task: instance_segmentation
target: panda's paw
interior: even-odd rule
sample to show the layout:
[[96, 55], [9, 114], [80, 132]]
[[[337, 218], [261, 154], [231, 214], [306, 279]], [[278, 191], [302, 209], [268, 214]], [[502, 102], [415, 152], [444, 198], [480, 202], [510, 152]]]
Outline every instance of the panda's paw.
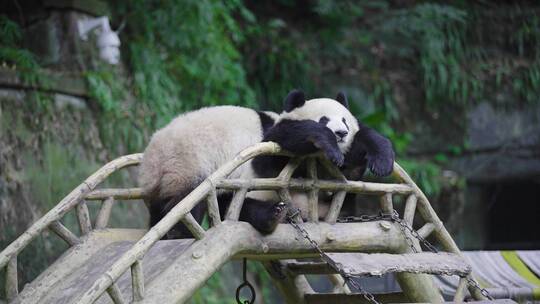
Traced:
[[273, 212], [274, 218], [278, 221], [276, 222], [281, 222], [284, 220], [287, 213], [287, 206], [284, 202], [280, 202], [273, 205]]
[[329, 160], [335, 165], [338, 167], [342, 167], [344, 162], [345, 157], [344, 156], [342, 152], [338, 150], [332, 150], [334, 149], [326, 151], [326, 155]]
[[390, 175], [393, 171], [394, 158], [392, 157], [384, 157], [380, 155], [375, 155], [377, 156], [368, 157], [368, 166], [370, 170], [374, 175], [383, 177], [386, 176]]

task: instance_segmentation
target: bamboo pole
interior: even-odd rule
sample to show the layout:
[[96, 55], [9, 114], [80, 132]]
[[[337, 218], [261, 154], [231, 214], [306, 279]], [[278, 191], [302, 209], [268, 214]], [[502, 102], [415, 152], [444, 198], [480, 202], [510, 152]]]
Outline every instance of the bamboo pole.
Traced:
[[88, 207], [85, 201], [83, 199], [76, 207], [76, 212], [81, 235], [84, 235], [88, 233], [92, 230], [92, 226], [89, 212]]
[[464, 301], [466, 294], [467, 285], [467, 281], [465, 277], [461, 277], [459, 280], [453, 300], [454, 303], [461, 303]]
[[85, 196], [85, 200], [104, 200], [112, 197], [117, 200], [128, 200], [143, 199], [143, 192], [142, 188], [108, 188], [106, 189], [97, 189], [92, 191]]
[[107, 227], [113, 206], [115, 201], [114, 196], [110, 196], [104, 200], [102, 204], [96, 219], [95, 226], [96, 229], [103, 229]]
[[419, 229], [417, 231], [420, 236], [425, 239], [426, 238], [434, 231], [435, 227], [435, 225], [429, 222], [425, 224]]
[[338, 191], [338, 192], [334, 194], [332, 200], [330, 208], [325, 219], [325, 223], [326, 222], [333, 224], [336, 222], [342, 207], [345, 198], [347, 193], [346, 191]]
[[126, 303], [123, 296], [121, 291], [116, 283], [113, 282], [110, 287], [107, 288], [107, 292], [113, 301], [114, 304], [122, 304]]
[[89, 177], [71, 192], [58, 204], [41, 218], [33, 224], [20, 236], [0, 253], [0, 269], [4, 267], [12, 257], [16, 255], [23, 249], [37, 236], [54, 222], [60, 220], [62, 216], [74, 207], [92, 190], [112, 173], [122, 168], [138, 164], [142, 158], [142, 154], [132, 154], [117, 158], [104, 166]]
[[385, 213], [390, 214], [394, 211], [393, 206], [392, 195], [391, 193], [387, 193], [383, 195], [380, 200], [381, 210]]
[[215, 226], [221, 224], [221, 220], [218, 202], [217, 199], [216, 189], [214, 187], [211, 191], [210, 189], [208, 196], [207, 194], [206, 201], [208, 210], [208, 214], [211, 220], [212, 225]]
[[417, 199], [416, 195], [412, 194], [407, 197], [403, 218], [406, 223], [412, 227], [414, 219], [415, 211], [416, 209]]
[[292, 158], [282, 170], [278, 176], [277, 179], [285, 182], [289, 180], [294, 172], [303, 161], [304, 161], [304, 157], [295, 157], [297, 158]]
[[18, 290], [17, 256], [13, 256], [9, 261], [7, 265], [5, 280], [5, 292], [6, 298], [9, 302], [13, 300], [17, 297], [19, 291]]
[[141, 260], [138, 260], [133, 263], [131, 267], [132, 287], [132, 301], [135, 302], [142, 301], [144, 297], [145, 292], [144, 287], [144, 275], [143, 271], [142, 262]]
[[294, 190], [308, 190], [315, 186], [322, 191], [346, 191], [352, 193], [360, 193], [377, 195], [389, 193], [398, 194], [408, 194], [412, 192], [412, 188], [408, 185], [400, 184], [386, 184], [366, 182], [354, 181], [343, 182], [327, 180], [319, 180], [316, 184], [311, 180], [291, 178], [290, 182], [282, 180], [277, 180], [273, 178], [256, 178], [251, 180], [233, 179], [221, 180], [216, 183], [216, 187], [221, 189], [234, 190], [245, 188], [249, 190], [277, 190], [287, 188]]
[[73, 246], [79, 244], [80, 242], [79, 238], [74, 234], [67, 228], [58, 221], [55, 221], [50, 224], [49, 228], [57, 235], [65, 241], [71, 246]]
[[334, 293], [338, 293], [351, 294], [351, 291], [344, 279], [341, 275], [337, 274], [329, 274], [328, 277], [330, 281], [333, 285], [334, 287], [333, 291]]
[[191, 213], [187, 213], [181, 220], [193, 235], [195, 239], [199, 240], [203, 238], [205, 234], [205, 230], [200, 226], [194, 218]]
[[319, 199], [318, 197], [319, 191], [316, 186], [318, 184], [317, 167], [317, 163], [315, 158], [309, 158], [307, 161], [307, 165], [308, 177], [312, 180], [314, 185], [309, 192], [308, 197], [308, 217], [310, 222], [319, 222], [318, 205]]
[[226, 214], [226, 219], [231, 220], [238, 220], [240, 215], [241, 210], [247, 193], [247, 188], [242, 188], [238, 190], [234, 192], [234, 194]]

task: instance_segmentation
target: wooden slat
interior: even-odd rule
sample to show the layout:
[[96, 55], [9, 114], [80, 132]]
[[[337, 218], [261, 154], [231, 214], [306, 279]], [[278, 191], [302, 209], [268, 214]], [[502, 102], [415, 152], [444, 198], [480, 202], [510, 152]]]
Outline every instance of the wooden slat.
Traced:
[[76, 207], [77, 218], [78, 220], [79, 226], [81, 233], [81, 235], [84, 235], [88, 233], [92, 230], [92, 226], [89, 212], [88, 207], [85, 201], [83, 199]]
[[6, 273], [5, 290], [6, 297], [8, 301], [10, 301], [16, 298], [18, 294], [18, 284], [17, 261], [17, 256], [14, 256], [14, 257], [10, 259], [7, 265]]
[[205, 230], [200, 226], [194, 218], [191, 213], [187, 213], [181, 220], [184, 224], [190, 231], [197, 240], [199, 240], [203, 238], [205, 234]]
[[405, 222], [411, 226], [412, 226], [416, 209], [417, 201], [417, 196], [413, 194], [409, 195], [406, 201], [404, 213], [403, 218]]
[[408, 254], [385, 254], [377, 253], [373, 254], [357, 253], [328, 253], [329, 257], [333, 259], [336, 263], [341, 263], [348, 274], [355, 275], [374, 275], [378, 276], [392, 272], [425, 273], [430, 274], [457, 275], [464, 276], [470, 273], [471, 268], [460, 255], [441, 252], [437, 253], [425, 252], [420, 253]]
[[114, 197], [111, 196], [104, 200], [102, 204], [96, 219], [95, 228], [98, 229], [103, 229], [107, 227], [110, 217], [112, 209], [113, 206], [115, 201]]
[[[440, 274], [450, 274], [465, 275], [471, 272], [471, 268], [461, 256], [455, 254], [422, 252], [424, 253], [406, 254], [376, 254], [354, 253], [327, 253], [336, 263], [340, 263], [348, 274], [362, 276], [379, 276], [387, 273], [402, 272], [417, 273]], [[294, 261], [287, 263], [287, 267], [290, 272], [294, 274], [330, 274], [337, 272], [324, 262], [302, 262]]]
[[111, 286], [108, 289], [107, 287], [107, 292], [115, 304], [122, 304], [126, 303], [123, 296], [121, 291], [116, 283], [113, 282]]
[[131, 267], [132, 287], [132, 301], [135, 302], [143, 300], [145, 291], [144, 288], [144, 275], [142, 266], [142, 262], [141, 260], [137, 260]]
[[[318, 207], [318, 190], [316, 186], [315, 186], [308, 193], [308, 217], [310, 222], [318, 222], [319, 218]], [[315, 158], [309, 158], [307, 162], [308, 177], [312, 179], [314, 184], [316, 185], [318, 181], [317, 170], [317, 163]]]
[[432, 223], [427, 223], [424, 225], [417, 231], [422, 238], [426, 238], [434, 231], [435, 227], [436, 226]]
[[58, 221], [54, 221], [50, 224], [49, 228], [56, 234], [70, 245], [73, 246], [79, 244], [80, 242], [79, 238], [63, 225]]
[[241, 188], [235, 192], [232, 199], [225, 218], [231, 220], [238, 220], [240, 215], [241, 210], [247, 193], [247, 188]]
[[215, 189], [214, 189], [209, 192], [209, 193], [206, 199], [207, 203], [208, 210], [208, 214], [211, 220], [213, 226], [217, 226], [217, 225], [221, 224], [221, 221], [219, 209], [217, 198], [217, 195]]
[[347, 193], [346, 191], [340, 191], [336, 193], [333, 196], [330, 208], [326, 216], [325, 221], [331, 224], [335, 223], [338, 217], [342, 207], [345, 198]]
[[392, 194], [390, 193], [385, 193], [381, 198], [380, 202], [381, 208], [384, 213], [392, 213], [394, 209], [393, 210]]

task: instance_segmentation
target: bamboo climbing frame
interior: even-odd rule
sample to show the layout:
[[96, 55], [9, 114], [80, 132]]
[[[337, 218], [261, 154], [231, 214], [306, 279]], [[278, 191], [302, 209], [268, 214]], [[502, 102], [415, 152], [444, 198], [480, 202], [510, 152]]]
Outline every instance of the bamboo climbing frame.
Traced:
[[[252, 190], [275, 190], [283, 201], [291, 202], [291, 191], [307, 192], [309, 200], [307, 229], [314, 232], [314, 238], [320, 240], [322, 247], [332, 251], [377, 251], [384, 250], [396, 253], [406, 253], [412, 251], [405, 241], [383, 245], [367, 241], [355, 243], [349, 241], [352, 235], [368, 240], [375, 228], [374, 223], [335, 224], [347, 192], [379, 195], [381, 208], [385, 212], [393, 211], [393, 196], [398, 195], [407, 195], [403, 219], [411, 226], [417, 213], [425, 223], [417, 232], [423, 237], [434, 236], [444, 251], [461, 254], [458, 248], [422, 192], [402, 168], [396, 162], [393, 175], [397, 183], [376, 183], [348, 181], [332, 163], [319, 155], [292, 158], [276, 178], [238, 179], [226, 179], [235, 169], [258, 155], [267, 154], [292, 156], [273, 143], [261, 143], [246, 149], [211, 175], [181, 201], [93, 283], [80, 299], [78, 303], [93, 303], [106, 292], [115, 303], [126, 303], [126, 298], [116, 284], [120, 276], [129, 270], [132, 278], [132, 291], [131, 300], [144, 303], [146, 295], [157, 283], [145, 287], [142, 259], [149, 249], [169, 231], [178, 221], [184, 223], [193, 234], [196, 240], [186, 252], [169, 269], [191, 271], [181, 284], [172, 288], [176, 294], [164, 295], [163, 302], [173, 299], [177, 302], [185, 301], [227, 260], [234, 257], [246, 257], [263, 260], [266, 268], [270, 269], [269, 259], [279, 259], [305, 256], [310, 249], [306, 244], [293, 243], [289, 240], [283, 242], [292, 231], [280, 226], [275, 233], [264, 237], [238, 221], [245, 195]], [[95, 189], [113, 173], [128, 166], [139, 165], [143, 154], [132, 154], [111, 161], [88, 178], [0, 253], [0, 269], [6, 268], [5, 293], [10, 301], [18, 295], [17, 256], [34, 238], [49, 229], [73, 247], [82, 241], [59, 221], [69, 211], [75, 209], [82, 237], [95, 229], [106, 229], [115, 200], [133, 200], [142, 198], [141, 188], [119, 189]], [[424, 274], [398, 273], [398, 282], [411, 301], [442, 301], [440, 293], [428, 276]], [[302, 274], [277, 283], [289, 302], [303, 301], [303, 295], [312, 291]], [[211, 227], [206, 230], [194, 219], [190, 212], [195, 205], [203, 200], [207, 203]], [[217, 205], [217, 189], [234, 190], [233, 199], [223, 222]], [[334, 193], [328, 213], [323, 221], [319, 223], [318, 197], [320, 191], [330, 191]], [[93, 200], [102, 201], [101, 206], [93, 226], [86, 202]], [[307, 165], [308, 178], [304, 179], [292, 178], [293, 172], [305, 161]], [[466, 279], [461, 279], [455, 300], [462, 301], [465, 295]], [[317, 173], [318, 163], [332, 176], [331, 180], [321, 180]], [[336, 290], [351, 291], [338, 287], [344, 282], [338, 275], [332, 275], [331, 279], [336, 285]], [[347, 231], [350, 225], [365, 227], [365, 231]], [[484, 299], [476, 289], [469, 289], [476, 299]], [[399, 228], [390, 226], [389, 232], [399, 233]], [[163, 273], [163, 283], [173, 276]], [[220, 248], [211, 247], [227, 240]], [[416, 249], [421, 251], [419, 244], [415, 242]], [[198, 265], [197, 261], [205, 266]]]

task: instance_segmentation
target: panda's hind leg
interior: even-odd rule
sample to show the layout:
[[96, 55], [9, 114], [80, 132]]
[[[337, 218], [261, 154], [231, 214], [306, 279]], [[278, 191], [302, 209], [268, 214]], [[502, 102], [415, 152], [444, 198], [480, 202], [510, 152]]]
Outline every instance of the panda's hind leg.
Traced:
[[274, 203], [250, 198], [246, 198], [243, 205], [240, 215], [240, 220], [248, 222], [256, 229], [263, 234], [268, 234], [274, 231], [278, 224], [283, 221], [286, 215], [286, 204], [282, 202]]
[[[169, 232], [162, 239], [172, 239], [193, 238], [193, 235], [185, 225], [180, 222], [173, 226]], [[187, 194], [182, 193], [170, 198], [163, 208], [161, 210], [161, 219], [184, 198]], [[202, 223], [203, 218], [205, 214], [207, 207], [206, 203], [203, 201], [195, 205], [190, 212], [194, 218], [198, 223]], [[152, 220], [152, 213], [151, 218]]]

